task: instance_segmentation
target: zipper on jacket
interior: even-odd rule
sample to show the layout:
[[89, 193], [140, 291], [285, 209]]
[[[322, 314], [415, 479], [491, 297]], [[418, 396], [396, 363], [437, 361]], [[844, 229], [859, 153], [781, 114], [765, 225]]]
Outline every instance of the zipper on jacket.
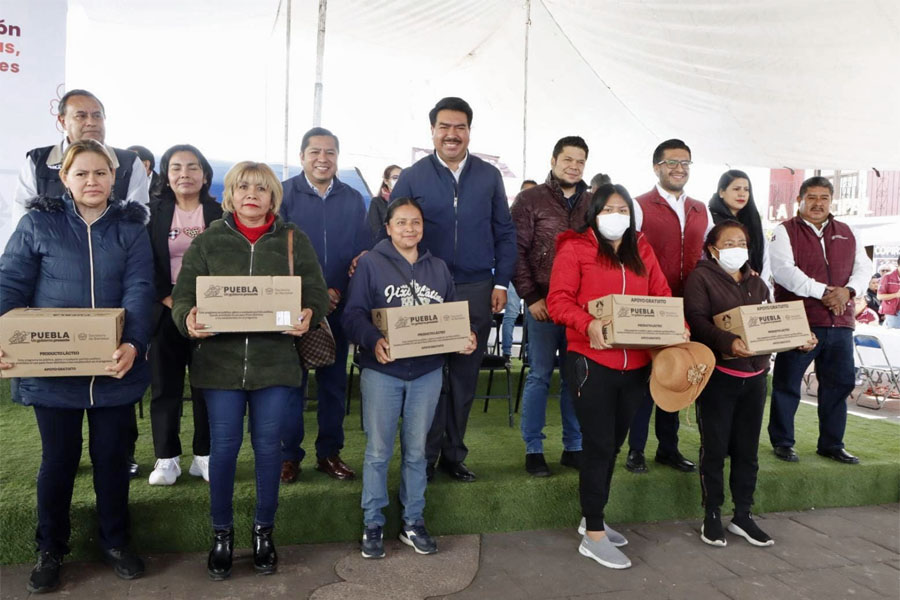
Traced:
[[[91, 304], [91, 309], [96, 308], [96, 304], [94, 286], [94, 277], [93, 253], [91, 232], [92, 224], [87, 223], [75, 209], [75, 214], [85, 223], [87, 230], [87, 234], [89, 254], [90, 276]], [[90, 406], [94, 406], [93, 389], [96, 377], [92, 375], [89, 387], [89, 392]], [[98, 221], [106, 214], [109, 209], [109, 204], [106, 209], [94, 222]]]
[[[626, 275], [624, 265], [621, 261], [620, 266], [622, 277], [622, 293], [624, 296], [626, 289]], [[627, 370], [628, 358], [627, 349], [623, 349], [624, 362], [623, 367], [623, 371]]]
[[458, 229], [458, 198], [459, 192], [458, 187], [458, 183], [451, 173], [451, 177], [453, 177], [454, 184], [454, 196], [453, 200], [454, 218], [454, 263], [457, 263]]
[[[327, 267], [328, 262], [327, 251], [327, 228], [326, 213], [325, 198], [321, 198], [323, 209], [323, 264]], [[323, 270], [323, 276], [324, 274], [324, 268]]]
[[[273, 232], [267, 232], [261, 235], [256, 242], [252, 243], [241, 233], [237, 231], [229, 224], [227, 220], [224, 220], [225, 225], [243, 240], [249, 244], [250, 248], [250, 254], [249, 275], [253, 276], [253, 267], [255, 252], [255, 243], [257, 243], [266, 236], [271, 234]], [[242, 390], [245, 386], [248, 367], [249, 341], [249, 335], [245, 335], [245, 351], [243, 364], [242, 385]]]

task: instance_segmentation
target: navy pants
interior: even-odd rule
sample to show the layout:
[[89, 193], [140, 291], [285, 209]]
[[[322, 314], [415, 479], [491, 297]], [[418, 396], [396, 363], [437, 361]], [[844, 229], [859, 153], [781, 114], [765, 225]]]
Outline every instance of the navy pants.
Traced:
[[[341, 325], [342, 307], [339, 307], [327, 317], [336, 344], [335, 361], [332, 365], [315, 369], [317, 388], [317, 402], [318, 434], [315, 444], [317, 458], [326, 458], [339, 454], [344, 444], [343, 422], [345, 414], [345, 405], [347, 382], [347, 361], [349, 344]], [[281, 433], [281, 456], [283, 461], [302, 461], [306, 454], [301, 446], [305, 435], [303, 417], [303, 410], [306, 388], [307, 374], [304, 374], [302, 388], [295, 388], [287, 407]]]
[[[661, 410], [657, 406], [655, 420], [655, 433], [659, 443], [657, 453], [663, 455], [672, 455], [678, 451], [679, 412], [672, 413]], [[631, 424], [628, 441], [630, 450], [644, 451], [648, 439], [649, 423], [652, 412], [655, 405], [648, 390], [640, 402]]]
[[74, 409], [33, 406], [42, 444], [42, 458], [37, 480], [37, 517], [36, 542], [38, 550], [61, 555], [69, 552], [68, 543], [71, 531], [70, 511], [75, 478], [79, 465], [83, 446], [82, 429], [83, 417], [87, 412], [89, 432], [89, 452], [93, 469], [93, 480], [99, 525], [99, 543], [102, 549], [118, 548], [127, 544], [129, 520], [128, 507], [129, 477], [127, 459], [127, 451], [130, 440], [127, 433], [134, 414], [133, 403], [119, 406], [86, 409]]
[[809, 365], [814, 362], [818, 386], [818, 403], [819, 433], [817, 449], [824, 451], [844, 448], [843, 439], [847, 414], [846, 399], [855, 387], [855, 373], [853, 341], [853, 330], [849, 328], [825, 327], [813, 327], [812, 331], [818, 339], [818, 345], [810, 352], [791, 351], [779, 353], [774, 363], [772, 399], [768, 429], [772, 446], [794, 447], [795, 443], [794, 432], [794, 419], [800, 400], [802, 379]]

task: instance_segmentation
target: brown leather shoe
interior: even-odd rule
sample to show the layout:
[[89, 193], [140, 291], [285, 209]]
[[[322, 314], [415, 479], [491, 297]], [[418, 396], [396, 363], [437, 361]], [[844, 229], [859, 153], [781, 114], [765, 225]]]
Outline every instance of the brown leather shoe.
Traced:
[[299, 461], [283, 461], [282, 464], [281, 474], [280, 478], [282, 483], [293, 483], [297, 481], [301, 469]]
[[325, 458], [319, 458], [315, 469], [326, 474], [333, 478], [340, 480], [350, 480], [355, 479], [355, 472], [347, 465], [343, 462], [339, 455], [335, 455]]

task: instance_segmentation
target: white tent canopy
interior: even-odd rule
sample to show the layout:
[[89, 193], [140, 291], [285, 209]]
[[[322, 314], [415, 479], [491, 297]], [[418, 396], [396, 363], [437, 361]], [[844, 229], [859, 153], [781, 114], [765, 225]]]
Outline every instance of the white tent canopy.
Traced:
[[[528, 163], [544, 166], [554, 139], [569, 133], [581, 133], [602, 158], [597, 164], [649, 163], [649, 152], [662, 139], [679, 136], [689, 142], [698, 162], [792, 168], [900, 168], [900, 5], [891, 0], [811, 0], [739, 2], [536, 0], [531, 2], [528, 115]], [[425, 113], [440, 95], [464, 95], [475, 108], [473, 148], [502, 155], [506, 163], [521, 163], [526, 0], [332, 0], [328, 5], [326, 46], [324, 124], [339, 123], [342, 137], [353, 140], [354, 153], [380, 158], [384, 164], [428, 135]], [[235, 54], [259, 56], [267, 66], [267, 154], [279, 147], [283, 28], [283, 19], [273, 28], [277, 4], [274, 0], [252, 3], [236, 0], [209, 2], [71, 0], [70, 7], [83, 7], [86, 22], [111, 23], [138, 47], [154, 56], [139, 76], [149, 90], [173, 82], [171, 57], [191, 38], [207, 39], [205, 53], [195, 56], [201, 76]], [[310, 122], [316, 23], [316, 1], [294, 2], [293, 41], [292, 133], [298, 137]], [[201, 82], [216, 104], [227, 110], [235, 81], [261, 72], [231, 72], [228, 78]], [[71, 31], [68, 73], [93, 79], [87, 66], [70, 62], [83, 58], [78, 41], [96, 34], [96, 30]], [[113, 85], [132, 95], [135, 89], [119, 69]]]

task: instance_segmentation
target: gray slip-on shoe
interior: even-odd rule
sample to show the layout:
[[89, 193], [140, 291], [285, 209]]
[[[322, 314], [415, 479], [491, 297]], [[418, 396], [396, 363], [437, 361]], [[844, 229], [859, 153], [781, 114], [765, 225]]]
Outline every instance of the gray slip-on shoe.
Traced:
[[603, 537], [598, 541], [593, 541], [586, 535], [583, 537], [578, 549], [580, 554], [594, 560], [603, 566], [614, 569], [625, 569], [631, 567], [632, 563], [621, 551], [612, 544], [608, 536]]
[[[613, 546], [620, 547], [627, 545], [629, 541], [622, 534], [612, 528], [604, 521], [604, 529], [606, 534]], [[578, 534], [582, 536], [586, 534], [586, 520], [583, 516], [578, 528]]]

